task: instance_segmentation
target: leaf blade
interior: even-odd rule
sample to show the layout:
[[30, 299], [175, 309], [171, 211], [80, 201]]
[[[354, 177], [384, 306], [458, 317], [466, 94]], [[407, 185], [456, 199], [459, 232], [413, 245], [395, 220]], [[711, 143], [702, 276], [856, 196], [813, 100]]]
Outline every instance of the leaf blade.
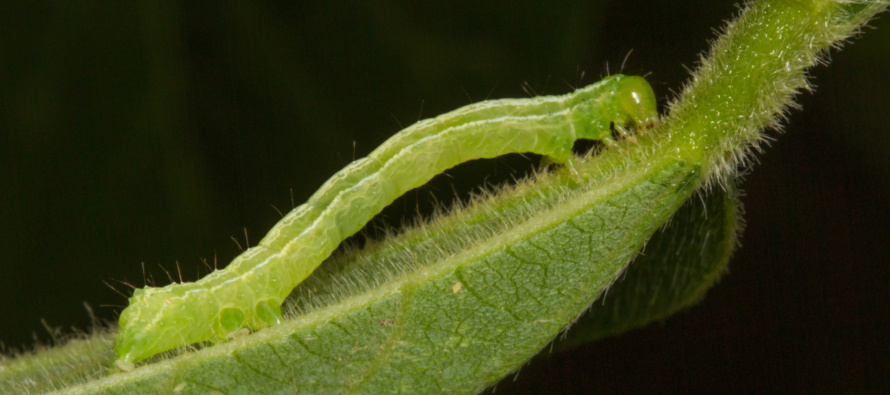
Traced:
[[[249, 336], [113, 377], [84, 390], [124, 392], [169, 391], [186, 382], [185, 391], [276, 391], [286, 387], [308, 392], [378, 392], [386, 390], [464, 392], [478, 392], [520, 366], [543, 347], [616, 278], [652, 233], [659, 228], [693, 191], [700, 172], [695, 164], [672, 158], [650, 161], [641, 153], [633, 160], [615, 149], [584, 163], [580, 169], [588, 178], [586, 183], [569, 187], [571, 175], [563, 171], [528, 188], [517, 188], [513, 198], [520, 199], [553, 187], [553, 205], [541, 205], [536, 216], [478, 242], [456, 254], [343, 301]], [[514, 209], [520, 216], [527, 208], [517, 204]], [[456, 294], [452, 289], [459, 281], [463, 285]], [[484, 216], [485, 206], [473, 212]]]

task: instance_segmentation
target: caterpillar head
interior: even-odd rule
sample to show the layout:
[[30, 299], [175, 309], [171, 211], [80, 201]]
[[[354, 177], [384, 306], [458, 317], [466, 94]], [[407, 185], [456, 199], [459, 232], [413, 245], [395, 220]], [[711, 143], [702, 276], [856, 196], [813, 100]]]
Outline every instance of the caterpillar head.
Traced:
[[636, 76], [614, 75], [581, 89], [570, 95], [572, 99], [571, 117], [579, 138], [599, 140], [608, 139], [611, 133], [611, 124], [620, 130], [627, 124], [632, 123], [641, 128], [650, 127], [658, 120], [658, 116], [654, 91], [644, 78]]
[[624, 121], [624, 123], [631, 121], [639, 127], [649, 127], [655, 124], [658, 119], [657, 106], [655, 95], [651, 86], [644, 78], [637, 76], [623, 76], [617, 82], [615, 101], [623, 113], [616, 121]]

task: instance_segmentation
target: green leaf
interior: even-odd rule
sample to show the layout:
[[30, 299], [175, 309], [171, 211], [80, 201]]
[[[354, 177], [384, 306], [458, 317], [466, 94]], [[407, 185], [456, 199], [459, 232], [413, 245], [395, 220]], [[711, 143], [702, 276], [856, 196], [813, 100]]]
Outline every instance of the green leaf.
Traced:
[[[475, 392], [483, 389], [515, 369], [542, 348], [617, 277], [637, 251], [697, 187], [698, 169], [690, 163], [668, 157], [658, 160], [647, 159], [655, 140], [640, 143], [635, 157], [613, 150], [577, 165], [585, 182], [578, 184], [572, 172], [564, 171], [545, 176], [425, 227], [405, 234], [408, 246], [400, 256], [416, 262], [414, 269], [398, 271], [374, 266], [370, 260], [347, 266], [330, 265], [333, 272], [318, 273], [319, 280], [301, 287], [310, 289], [322, 282], [328, 291], [313, 292], [312, 301], [340, 298], [339, 302], [311, 311], [285, 323], [233, 341], [94, 382], [83, 388], [87, 391], [166, 392], [183, 385], [186, 391], [269, 392], [292, 389], [309, 392], [353, 391], [374, 393], [395, 389], [414, 392]], [[454, 254], [443, 245], [426, 243], [426, 233], [468, 232], [461, 224], [470, 224], [476, 234], [453, 244]], [[396, 274], [378, 284], [362, 280], [364, 273], [382, 277], [387, 271]], [[360, 291], [347, 294], [330, 284], [361, 282], [367, 285], [346, 288]], [[392, 268], [404, 268], [403, 263], [394, 263]]]
[[[702, 197], [688, 200], [664, 229], [658, 231], [646, 245], [644, 254], [637, 257], [624, 275], [610, 288], [603, 303], [594, 303], [589, 312], [573, 325], [567, 339], [558, 343], [558, 348], [562, 349], [663, 318], [675, 311], [696, 302], [725, 269], [736, 236], [738, 210], [734, 189], [726, 190], [718, 189]], [[110, 333], [72, 342], [66, 346], [46, 350], [21, 358], [0, 371], [0, 382], [12, 383], [41, 378], [57, 385], [82, 381], [94, 370], [101, 372], [115, 359], [110, 347], [114, 339]], [[335, 257], [324, 267], [328, 270], [312, 278], [310, 287], [319, 287], [335, 278], [350, 277], [343, 271], [367, 270], [412, 260], [421, 250], [448, 244], [447, 240], [453, 233], [421, 228], [365, 249]], [[449, 226], [458, 225], [466, 236], [491, 225], [474, 210], [475, 216], [468, 212], [443, 222]], [[34, 392], [52, 387], [28, 387]], [[324, 294], [315, 293], [316, 297], [308, 300], [315, 300]], [[453, 251], [459, 251], [461, 246], [452, 246]], [[383, 321], [389, 326], [394, 321]]]
[[[590, 312], [573, 326], [568, 341], [560, 343], [560, 347], [585, 341], [599, 336], [604, 330], [604, 325], [613, 327], [609, 332], [619, 332], [629, 327], [642, 325], [647, 321], [661, 318], [697, 300], [706, 287], [716, 279], [727, 263], [736, 232], [736, 206], [733, 191], [718, 190], [701, 199], [691, 199], [679, 210], [667, 227], [658, 231], [646, 245], [646, 253], [637, 258], [626, 274], [609, 290], [605, 305], [596, 302]], [[366, 249], [335, 257], [324, 267], [328, 270], [312, 278], [309, 287], [319, 287], [335, 278], [350, 277], [343, 271], [371, 270], [397, 262], [402, 266], [423, 250], [449, 244], [447, 240], [459, 229], [466, 235], [484, 231], [495, 218], [479, 210], [472, 210], [440, 223], [452, 228], [451, 232], [424, 228], [415, 230]], [[0, 372], [0, 378], [9, 383], [20, 381], [37, 371], [59, 384], [81, 380], [93, 369], [103, 370], [115, 358], [108, 347], [113, 341], [113, 335], [96, 336], [61, 347], [25, 357]], [[661, 288], [662, 294], [652, 293], [651, 289], [672, 278], [674, 285]], [[683, 271], [681, 276], [658, 276], [664, 271]], [[315, 297], [304, 300], [316, 300], [324, 294], [315, 293]], [[635, 300], [656, 301], [640, 305]], [[451, 252], [459, 251], [462, 247], [454, 245]], [[389, 326], [395, 321], [383, 321]], [[649, 296], [636, 299], [630, 296]], [[609, 311], [609, 315], [595, 313]], [[42, 390], [40, 386], [29, 390]]]

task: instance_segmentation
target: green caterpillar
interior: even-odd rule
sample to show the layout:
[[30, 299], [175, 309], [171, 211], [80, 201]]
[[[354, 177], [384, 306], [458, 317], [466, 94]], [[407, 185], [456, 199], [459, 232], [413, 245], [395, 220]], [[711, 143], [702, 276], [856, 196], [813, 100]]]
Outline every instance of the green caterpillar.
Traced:
[[656, 103], [652, 88], [642, 77], [615, 75], [566, 95], [486, 101], [472, 104], [434, 118], [420, 121], [391, 137], [367, 157], [354, 161], [333, 176], [304, 204], [291, 211], [274, 226], [258, 245], [243, 252], [224, 269], [213, 272], [197, 282], [137, 289], [120, 315], [120, 332], [114, 348], [118, 358], [117, 367], [131, 369], [134, 363], [166, 350], [207, 340], [222, 340], [245, 327], [258, 329], [282, 320], [281, 305], [290, 292], [329, 256], [342, 240], [357, 232], [385, 207], [402, 194], [425, 183], [437, 174], [466, 161], [518, 152], [535, 152], [556, 163], [570, 163], [573, 144], [577, 139], [610, 140], [610, 124], [620, 128], [629, 123], [647, 127], [657, 120]]

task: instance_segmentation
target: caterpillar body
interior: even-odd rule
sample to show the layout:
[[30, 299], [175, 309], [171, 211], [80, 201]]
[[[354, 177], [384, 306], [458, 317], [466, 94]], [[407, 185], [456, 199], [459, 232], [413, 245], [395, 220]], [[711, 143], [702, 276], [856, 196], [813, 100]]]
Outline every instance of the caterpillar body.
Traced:
[[378, 213], [400, 195], [427, 182], [436, 175], [463, 162], [518, 152], [537, 153], [556, 163], [569, 163], [576, 139], [604, 140], [611, 137], [610, 125], [622, 126], [631, 123], [646, 127], [657, 120], [656, 101], [651, 87], [642, 77], [614, 75], [567, 95], [485, 101], [466, 106], [434, 118], [420, 121], [391, 137], [367, 157], [354, 161], [333, 176], [302, 205], [292, 210], [273, 227], [257, 246], [247, 249], [224, 269], [215, 271], [197, 282], [136, 289], [119, 318], [120, 332], [115, 345], [118, 366], [128, 366], [166, 350], [208, 340], [222, 340], [245, 327], [257, 329], [279, 322], [282, 318], [281, 305], [290, 292], [312, 272], [347, 237], [357, 232]]

